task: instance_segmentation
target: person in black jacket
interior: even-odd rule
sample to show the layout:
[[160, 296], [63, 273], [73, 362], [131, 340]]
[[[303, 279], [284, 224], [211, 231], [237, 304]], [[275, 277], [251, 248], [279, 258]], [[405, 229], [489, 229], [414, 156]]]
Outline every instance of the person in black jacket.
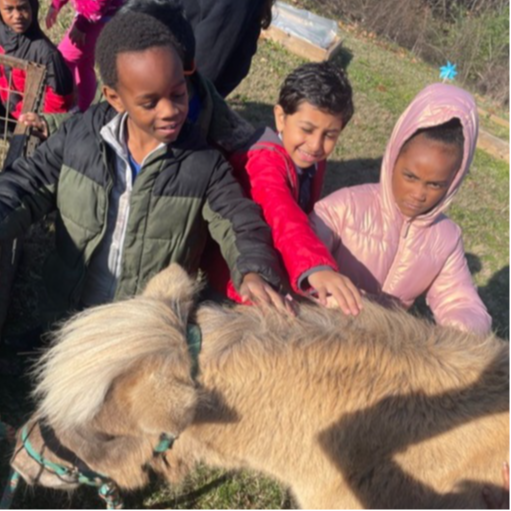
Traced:
[[271, 22], [271, 8], [275, 0], [182, 0], [185, 13], [193, 28], [196, 39], [196, 65], [201, 74], [211, 80], [220, 94], [225, 97], [237, 87], [249, 71], [252, 58], [257, 49], [257, 42], [262, 28], [268, 28]]
[[197, 273], [209, 233], [220, 245], [240, 294], [250, 301], [290, 310], [288, 303], [277, 291], [282, 285], [282, 271], [278, 257], [272, 245], [270, 229], [264, 222], [257, 205], [245, 197], [228, 164], [217, 150], [208, 147], [197, 129], [187, 121], [188, 98], [182, 58], [168, 29], [153, 17], [139, 13], [127, 12], [115, 16], [102, 32], [96, 50], [96, 58], [104, 85], [105, 102], [89, 108], [85, 113], [72, 115], [30, 158], [20, 158], [0, 176], [0, 241], [17, 237], [39, 218], [56, 210], [56, 249], [47, 261], [44, 274], [51, 317], [60, 317], [72, 311], [132, 296], [144, 288], [149, 278], [174, 261], [192, 273]]

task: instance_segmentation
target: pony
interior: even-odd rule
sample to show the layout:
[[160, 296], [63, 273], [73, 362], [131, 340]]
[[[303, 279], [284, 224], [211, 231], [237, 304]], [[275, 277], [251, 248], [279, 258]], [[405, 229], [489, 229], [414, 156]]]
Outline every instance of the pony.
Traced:
[[[18, 436], [11, 464], [28, 483], [69, 490], [78, 486], [77, 471], [81, 466], [115, 481], [119, 488], [128, 490], [145, 486], [151, 471], [176, 485], [198, 462], [228, 469], [250, 469], [267, 474], [289, 488], [298, 505], [307, 508], [484, 508], [483, 486], [500, 492], [500, 468], [509, 451], [509, 345], [493, 335], [479, 336], [439, 326], [414, 317], [404, 311], [386, 309], [367, 301], [358, 317], [345, 316], [339, 311], [301, 302], [297, 317], [257, 307], [204, 304], [194, 308], [194, 298], [199, 286], [180, 266], [172, 265], [152, 279], [141, 296], [83, 311], [62, 326], [36, 369], [38, 408]], [[40, 457], [69, 469], [59, 475], [28, 453], [27, 439]], [[196, 360], [186, 338], [197, 339], [197, 326], [202, 335], [202, 348]], [[165, 446], [168, 450], [157, 448], [163, 438]]]

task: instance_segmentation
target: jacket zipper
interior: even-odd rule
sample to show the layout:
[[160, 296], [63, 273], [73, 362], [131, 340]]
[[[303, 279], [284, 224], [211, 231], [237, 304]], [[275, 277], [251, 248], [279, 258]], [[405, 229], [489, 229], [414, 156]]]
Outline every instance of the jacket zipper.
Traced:
[[400, 260], [400, 253], [402, 252], [405, 241], [408, 235], [411, 224], [413, 219], [408, 219], [403, 225], [400, 230], [400, 234], [399, 239], [398, 248], [395, 254], [392, 264], [383, 284], [381, 288], [382, 292], [388, 282], [390, 281], [392, 276], [395, 271], [396, 262]]

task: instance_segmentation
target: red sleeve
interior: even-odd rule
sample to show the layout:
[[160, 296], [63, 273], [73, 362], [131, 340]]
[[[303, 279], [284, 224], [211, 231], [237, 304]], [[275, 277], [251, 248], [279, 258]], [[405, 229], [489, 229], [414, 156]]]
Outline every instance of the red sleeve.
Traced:
[[290, 162], [277, 150], [264, 149], [250, 151], [246, 169], [250, 181], [252, 198], [262, 209], [264, 218], [271, 228], [275, 247], [282, 256], [292, 286], [295, 291], [300, 291], [299, 286], [300, 277], [314, 267], [325, 266], [337, 270], [337, 264], [332, 256], [313, 231], [306, 213], [301, 209], [294, 196], [290, 180], [294, 167], [290, 168]]
[[45, 88], [45, 97], [44, 102], [43, 113], [64, 113], [69, 111], [73, 104], [73, 94], [61, 95], [56, 93], [53, 88], [47, 85]]

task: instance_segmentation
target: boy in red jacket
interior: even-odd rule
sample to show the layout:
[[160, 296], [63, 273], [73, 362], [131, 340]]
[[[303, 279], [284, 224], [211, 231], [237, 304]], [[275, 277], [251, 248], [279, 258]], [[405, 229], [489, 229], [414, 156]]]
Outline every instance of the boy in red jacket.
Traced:
[[[343, 70], [328, 62], [303, 64], [291, 73], [285, 80], [280, 92], [278, 104], [274, 108], [275, 121], [278, 134], [269, 128], [256, 133], [255, 140], [247, 149], [234, 155], [231, 160], [238, 179], [255, 202], [261, 206], [265, 220], [271, 228], [275, 247], [282, 257], [293, 291], [300, 293], [312, 292], [317, 295], [320, 303], [326, 304], [327, 295], [333, 295], [343, 312], [356, 315], [361, 309], [360, 293], [348, 278], [338, 273], [337, 264], [327, 249], [311, 228], [307, 215], [320, 197], [325, 171], [325, 161], [332, 152], [340, 134], [353, 114], [352, 89]], [[234, 288], [229, 284], [228, 293], [230, 298], [237, 299]], [[218, 274], [213, 279], [218, 283]]]

